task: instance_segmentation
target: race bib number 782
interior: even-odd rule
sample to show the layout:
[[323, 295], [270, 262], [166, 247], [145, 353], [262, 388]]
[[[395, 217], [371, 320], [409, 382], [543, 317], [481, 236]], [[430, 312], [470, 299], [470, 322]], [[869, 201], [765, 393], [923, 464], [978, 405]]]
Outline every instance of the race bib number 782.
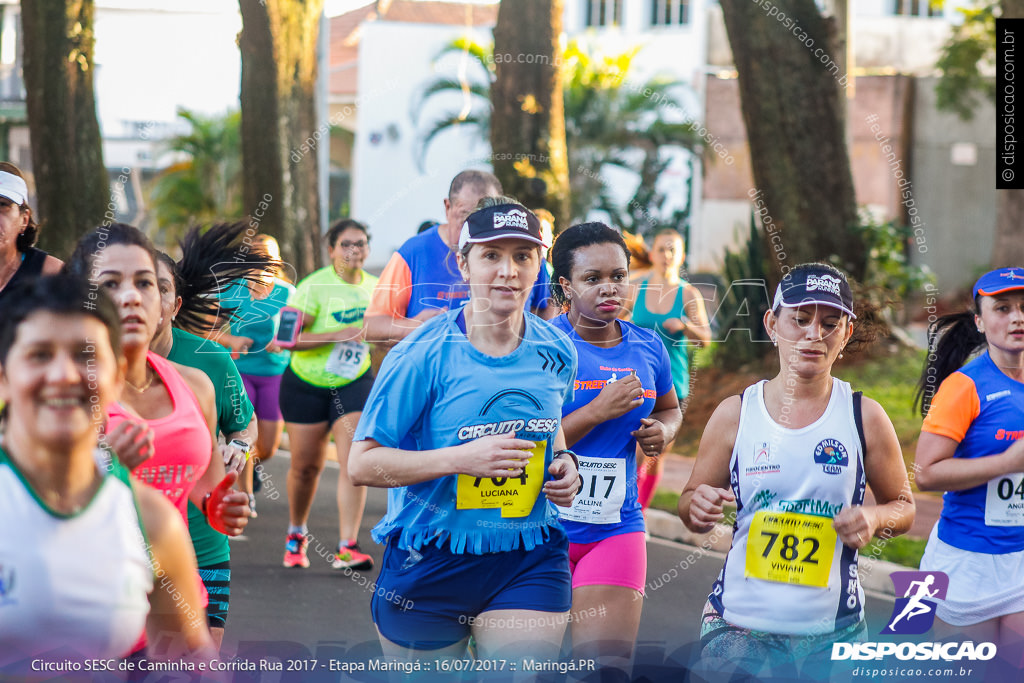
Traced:
[[803, 514], [760, 510], [754, 516], [748, 532], [745, 571], [746, 576], [771, 581], [809, 586], [827, 587], [837, 539], [831, 518]]

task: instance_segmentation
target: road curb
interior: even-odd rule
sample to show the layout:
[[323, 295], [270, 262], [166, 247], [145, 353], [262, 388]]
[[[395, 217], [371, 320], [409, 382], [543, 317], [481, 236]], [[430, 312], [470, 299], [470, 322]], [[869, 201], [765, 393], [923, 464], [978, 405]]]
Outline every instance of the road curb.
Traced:
[[[648, 508], [646, 512], [647, 531], [654, 537], [725, 553], [729, 550], [732, 534], [731, 528], [725, 525], [717, 525], [715, 529], [705, 534], [697, 534], [686, 528], [678, 517], [667, 512]], [[916, 568], [907, 567], [873, 557], [860, 555], [859, 570], [861, 584], [863, 589], [894, 596], [894, 589], [889, 577], [894, 571], [912, 571]]]

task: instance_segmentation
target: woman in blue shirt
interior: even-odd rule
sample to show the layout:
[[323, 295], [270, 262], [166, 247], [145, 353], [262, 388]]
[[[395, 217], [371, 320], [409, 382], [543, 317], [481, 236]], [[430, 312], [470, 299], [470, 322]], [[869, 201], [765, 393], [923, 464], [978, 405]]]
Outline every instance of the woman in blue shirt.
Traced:
[[929, 354], [920, 379], [918, 396], [925, 417], [916, 453], [916, 485], [922, 490], [944, 491], [942, 513], [929, 538], [920, 566], [921, 571], [944, 572], [949, 577], [948, 590], [935, 609], [937, 634], [998, 643], [1000, 657], [1019, 667], [1024, 657], [1024, 481], [1024, 442], [1021, 438], [1024, 421], [1024, 268], [1003, 268], [983, 274], [973, 286], [974, 305], [970, 310], [941, 316], [929, 328]]
[[573, 606], [577, 613], [588, 614], [599, 610], [605, 616], [577, 621], [572, 630], [575, 657], [601, 657], [602, 666], [628, 666], [639, 626], [646, 571], [644, 520], [638, 498], [635, 455], [638, 448], [649, 456], [658, 455], [673, 438], [682, 420], [673, 385], [670, 362], [665, 346], [655, 333], [619, 319], [628, 296], [629, 251], [620, 234], [600, 222], [573, 226], [560, 235], [552, 250], [556, 300], [569, 308], [551, 323], [574, 343], [579, 360], [574, 397], [562, 407], [566, 443], [577, 451], [584, 484], [571, 509], [560, 510], [570, 542], [570, 564], [573, 575]]
[[579, 486], [574, 456], [564, 450], [560, 420], [563, 401], [571, 399], [577, 358], [570, 342], [523, 307], [540, 270], [540, 222], [529, 211], [509, 198], [485, 198], [463, 226], [458, 253], [459, 269], [471, 288], [467, 304], [431, 319], [395, 347], [385, 359], [356, 431], [348, 466], [353, 483], [390, 488], [387, 516], [374, 529], [374, 539], [387, 545], [371, 608], [386, 656], [465, 657], [470, 634], [481, 657], [515, 654], [554, 659], [559, 651], [571, 600], [566, 539], [553, 504], [569, 505]]

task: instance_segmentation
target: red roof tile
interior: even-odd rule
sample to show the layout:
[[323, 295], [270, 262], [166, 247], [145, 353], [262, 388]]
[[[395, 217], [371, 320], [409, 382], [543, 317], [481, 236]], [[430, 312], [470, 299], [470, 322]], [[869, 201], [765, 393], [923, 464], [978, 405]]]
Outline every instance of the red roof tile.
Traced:
[[357, 68], [360, 27], [364, 22], [375, 21], [461, 26], [490, 26], [496, 22], [498, 5], [482, 5], [452, 2], [399, 0], [381, 0], [330, 19], [329, 59], [330, 69], [328, 91], [333, 95], [355, 95], [357, 91]]

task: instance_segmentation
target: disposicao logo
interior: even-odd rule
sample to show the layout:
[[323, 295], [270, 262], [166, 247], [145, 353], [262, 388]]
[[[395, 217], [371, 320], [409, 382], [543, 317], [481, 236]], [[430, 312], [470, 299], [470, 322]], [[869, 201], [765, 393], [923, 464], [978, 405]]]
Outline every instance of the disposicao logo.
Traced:
[[[884, 635], [917, 635], [925, 633], [932, 627], [935, 617], [936, 602], [945, 598], [950, 580], [944, 572], [912, 571], [892, 572], [891, 577], [897, 598], [887, 626], [880, 633]], [[879, 660], [887, 656], [894, 656], [900, 660], [933, 660], [954, 661], [964, 659], [972, 661], [993, 659], [997, 652], [996, 644], [988, 642], [976, 643], [972, 641], [960, 642], [833, 642], [831, 660]]]
[[901, 571], [890, 574], [894, 587], [897, 598], [888, 624], [881, 634], [901, 634], [908, 635], [925, 633], [932, 627], [935, 615], [936, 601], [945, 599], [948, 590], [949, 580], [947, 575], [943, 572], [911, 571]]

